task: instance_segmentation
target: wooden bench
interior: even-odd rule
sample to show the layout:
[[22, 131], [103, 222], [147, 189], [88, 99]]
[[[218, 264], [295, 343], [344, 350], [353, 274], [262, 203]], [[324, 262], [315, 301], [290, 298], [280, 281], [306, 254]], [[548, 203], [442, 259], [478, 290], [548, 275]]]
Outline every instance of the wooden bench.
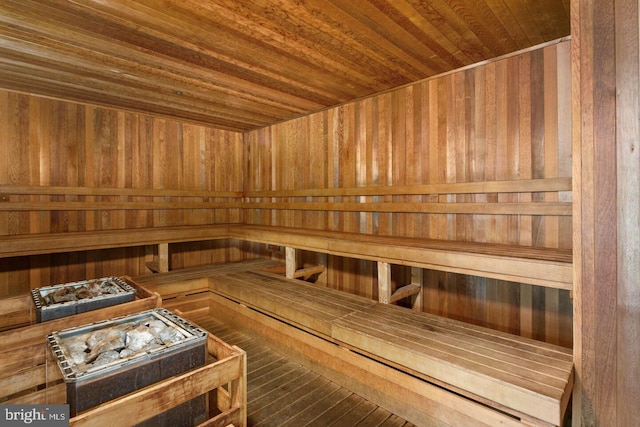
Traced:
[[514, 415], [529, 423], [536, 424], [543, 421], [552, 425], [561, 425], [573, 386], [572, 372], [573, 364], [571, 350], [424, 313], [418, 313], [395, 306], [378, 303], [365, 309], [351, 313], [335, 321], [332, 326], [332, 338], [347, 347], [394, 366], [479, 402]]
[[[149, 263], [153, 271], [167, 271], [168, 244], [172, 243], [221, 239], [235, 239], [346, 257], [365, 259], [373, 261], [498, 279], [561, 289], [572, 290], [572, 251], [568, 249], [537, 248], [523, 246], [371, 235], [300, 228], [235, 224], [208, 225], [110, 230], [7, 236], [0, 236], [0, 258], [64, 252], [150, 245], [159, 245], [159, 253], [164, 254], [164, 268], [155, 268]], [[292, 277], [307, 274], [305, 271], [294, 271]], [[321, 269], [313, 268], [308, 274], [318, 273]]]
[[162, 244], [182, 242], [224, 239], [229, 237], [229, 224], [218, 224], [217, 225], [187, 226], [146, 228], [53, 233], [48, 233], [25, 235], [0, 236], [0, 258], [55, 253], [92, 250]]
[[[231, 238], [334, 255], [471, 275], [561, 289], [572, 290], [572, 250], [459, 241], [437, 240], [412, 237], [396, 237], [292, 227], [252, 224], [251, 213], [257, 211], [282, 211], [359, 212], [441, 214], [524, 215], [560, 218], [572, 215], [571, 193], [572, 183], [569, 177], [536, 179], [340, 188], [247, 191], [243, 192], [37, 186], [0, 186], [0, 211], [15, 212], [88, 211], [119, 210], [175, 210], [179, 211], [229, 209], [245, 212], [237, 218], [243, 223], [196, 225], [5, 236], [0, 236], [0, 257], [6, 257], [146, 245], [159, 245], [157, 258], [147, 264], [152, 271], [167, 271], [168, 243]], [[395, 201], [394, 197], [421, 197], [420, 201]], [[471, 201], [475, 195], [492, 201]], [[317, 270], [298, 274], [318, 274]]]
[[510, 245], [382, 236], [354, 233], [285, 227], [244, 225], [230, 227], [230, 235], [238, 239], [348, 257], [471, 275], [556, 288], [571, 290], [573, 271], [571, 250], [527, 247]]
[[[172, 280], [194, 291], [190, 296], [186, 293], [169, 303], [178, 306], [182, 297], [184, 306], [197, 311], [206, 310], [205, 304], [218, 304], [214, 311], [228, 320], [245, 311], [244, 317], [237, 322], [241, 325], [254, 321], [257, 329], [273, 324], [265, 333], [272, 335], [277, 345], [287, 346], [292, 352], [309, 346], [309, 356], [323, 345], [313, 339], [363, 355], [350, 367], [344, 367], [343, 354], [330, 349], [323, 350], [334, 358], [318, 355], [314, 361], [332, 369], [342, 369], [342, 374], [348, 377], [356, 365], [365, 366], [373, 359], [407, 376], [396, 380], [415, 385], [415, 378], [420, 378], [424, 384], [402, 392], [411, 394], [411, 399], [426, 398], [437, 390], [446, 390], [443, 407], [414, 407], [418, 417], [449, 417], [447, 406], [458, 416], [469, 416], [490, 425], [497, 422], [512, 425], [514, 421], [528, 425], [561, 425], [572, 390], [573, 378], [572, 351], [568, 349], [440, 317], [379, 303], [366, 298], [288, 278], [264, 270], [272, 265], [265, 261], [245, 262], [199, 269], [197, 273], [187, 270], [143, 278], [145, 286], [156, 291], [167, 290], [173, 295], [178, 295], [170, 285]], [[211, 292], [218, 296], [208, 301], [203, 295], [203, 277], [207, 278]], [[374, 399], [388, 399], [382, 387], [371, 393]], [[376, 378], [397, 375], [390, 372], [382, 373], [376, 368]], [[486, 407], [493, 408], [493, 413], [487, 414]], [[366, 377], [358, 381], [367, 383]], [[258, 312], [264, 316], [256, 318]]]

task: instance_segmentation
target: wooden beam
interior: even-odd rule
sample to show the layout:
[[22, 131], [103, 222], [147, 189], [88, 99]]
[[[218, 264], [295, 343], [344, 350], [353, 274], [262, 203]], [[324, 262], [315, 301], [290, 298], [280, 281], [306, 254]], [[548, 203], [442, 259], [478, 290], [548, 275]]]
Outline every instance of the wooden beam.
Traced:
[[328, 254], [324, 253], [318, 253], [317, 256], [318, 264], [324, 267], [324, 271], [323, 272], [319, 274], [318, 279], [315, 283], [325, 286], [327, 285], [327, 276], [328, 258]]
[[395, 303], [402, 299], [415, 295], [421, 291], [421, 285], [412, 283], [399, 288], [390, 296], [389, 303]]
[[159, 243], [158, 246], [158, 262], [159, 272], [169, 272], [169, 243]]
[[326, 267], [322, 266], [311, 266], [309, 267], [302, 268], [296, 270], [293, 275], [293, 278], [302, 278], [305, 280], [309, 279], [309, 278], [315, 274], [319, 274], [324, 272]]
[[321, 188], [311, 189], [266, 191], [251, 191], [244, 193], [247, 198], [292, 197], [329, 197], [362, 196], [405, 195], [450, 194], [512, 193], [543, 192], [571, 191], [572, 185], [571, 178], [546, 178], [540, 179], [470, 182], [456, 183], [428, 184], [389, 186], [352, 187], [348, 188]]
[[286, 246], [285, 249], [285, 255], [286, 271], [285, 275], [287, 278], [294, 279], [295, 271], [297, 270], [296, 249], [291, 247]]
[[186, 202], [182, 201], [164, 202], [136, 202], [128, 201], [106, 202], [85, 202], [69, 201], [61, 202], [53, 201], [49, 202], [21, 201], [0, 201], [0, 211], [84, 211], [133, 210], [178, 210], [201, 209], [240, 209], [244, 208], [243, 202], [236, 201], [228, 202]]
[[[223, 208], [241, 207], [245, 209], [266, 209], [312, 211], [376, 212], [405, 213], [441, 213], [464, 214], [503, 215], [529, 215], [572, 216], [572, 204], [568, 202], [544, 202], [538, 203], [534, 202], [522, 203], [475, 203], [471, 202], [463, 203], [452, 202], [448, 203], [417, 203], [383, 202], [379, 203], [339, 202], [246, 202], [239, 206], [236, 202], [222, 203]], [[37, 202], [33, 202], [28, 205], [36, 207]]]
[[44, 195], [67, 196], [105, 196], [128, 197], [174, 197], [221, 198], [242, 198], [242, 192], [224, 191], [180, 190], [160, 189], [109, 188], [59, 186], [30, 186], [0, 185], [0, 194], [9, 196], [14, 195]]
[[414, 296], [412, 303], [412, 309], [421, 312], [423, 309], [424, 287], [423, 284], [423, 277], [424, 269], [417, 267], [411, 267], [411, 285], [419, 285], [419, 291]]
[[378, 280], [378, 298], [379, 302], [387, 304], [391, 302], [391, 295], [392, 297], [391, 288], [391, 273], [390, 264], [386, 262], [377, 262]]

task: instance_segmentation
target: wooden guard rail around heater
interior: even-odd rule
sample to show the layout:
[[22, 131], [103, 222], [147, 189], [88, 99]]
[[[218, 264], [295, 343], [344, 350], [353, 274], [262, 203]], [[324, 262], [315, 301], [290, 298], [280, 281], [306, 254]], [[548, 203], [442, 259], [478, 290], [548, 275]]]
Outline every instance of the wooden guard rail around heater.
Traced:
[[[4, 404], [62, 404], [67, 402], [66, 388], [62, 380], [62, 373], [57, 367], [45, 338], [51, 332], [89, 324], [160, 307], [162, 302], [159, 294], [141, 285], [127, 276], [122, 276], [124, 280], [135, 289], [136, 295], [133, 301], [35, 324], [35, 317], [29, 308], [9, 306], [15, 299], [8, 299], [0, 308], [0, 331], [0, 349], [0, 402]], [[208, 393], [210, 398], [210, 416], [201, 426], [229, 425], [246, 426], [246, 353], [237, 347], [229, 345], [209, 333], [206, 346], [209, 356], [205, 365], [161, 381], [83, 412], [69, 420], [71, 426], [131, 426], [204, 393]]]
[[[387, 390], [373, 378], [377, 375], [395, 375], [394, 370], [405, 373], [407, 385], [421, 379], [398, 406], [409, 412], [401, 416], [432, 416], [438, 419], [454, 416], [469, 417], [462, 425], [561, 425], [567, 408], [573, 385], [573, 357], [570, 349], [392, 305], [384, 304], [338, 290], [287, 278], [271, 272], [275, 262], [258, 259], [244, 262], [214, 265], [138, 278], [144, 286], [162, 295], [164, 304], [190, 312], [207, 313], [207, 303], [219, 305], [210, 312], [220, 314], [222, 321], [237, 321], [239, 325], [246, 326], [252, 323], [280, 346], [296, 351], [306, 347], [309, 353], [301, 356], [340, 372], [340, 376], [356, 375], [357, 367], [346, 367], [347, 353], [355, 353], [366, 357], [354, 363], [370, 364], [371, 376], [351, 380], [354, 384], [362, 382], [365, 392], [384, 400]], [[440, 395], [447, 402], [442, 406], [425, 405], [423, 400]], [[318, 354], [321, 347], [334, 357]], [[371, 359], [383, 363], [377, 368]], [[340, 351], [335, 348], [348, 348], [351, 352]], [[390, 372], [383, 371], [390, 366], [394, 368]], [[258, 320], [257, 313], [264, 314]]]
[[[77, 314], [71, 317], [64, 317], [37, 324], [35, 308], [31, 294], [24, 294], [12, 297], [0, 298], [0, 333], [2, 337], [0, 348], [4, 346], [11, 346], [13, 342], [30, 340], [39, 341], [51, 331], [63, 329], [69, 327], [71, 321], [90, 323], [95, 317], [95, 310], [85, 313]], [[157, 293], [153, 293], [133, 282], [129, 276], [120, 277], [135, 290], [135, 297], [133, 301], [101, 309], [101, 313], [107, 313], [113, 317], [153, 308], [161, 306], [161, 298]], [[75, 323], [79, 325], [83, 323]]]

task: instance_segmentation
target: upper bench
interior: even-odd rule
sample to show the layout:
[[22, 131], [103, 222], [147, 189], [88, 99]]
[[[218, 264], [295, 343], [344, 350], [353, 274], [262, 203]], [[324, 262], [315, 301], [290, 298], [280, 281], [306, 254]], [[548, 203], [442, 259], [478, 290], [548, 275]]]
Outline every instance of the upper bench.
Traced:
[[[318, 230], [306, 228], [247, 224], [253, 221], [251, 211], [278, 211], [367, 212], [481, 215], [518, 215], [558, 217], [570, 217], [572, 210], [569, 193], [572, 185], [570, 177], [502, 181], [291, 190], [274, 190], [239, 192], [179, 191], [153, 189], [99, 189], [79, 187], [40, 187], [0, 186], [0, 212], [43, 212], [77, 210], [87, 211], [118, 210], [190, 210], [235, 209], [246, 213], [231, 224], [193, 225], [182, 226], [0, 236], [0, 257], [7, 257], [169, 243], [231, 238], [355, 258], [477, 276], [562, 289], [572, 290], [572, 250], [512, 245], [405, 237], [382, 236], [348, 232]], [[439, 195], [505, 194], [506, 193], [526, 195], [519, 202], [394, 202], [394, 196], [429, 195], [428, 200], [439, 200]], [[118, 202], [86, 200], [101, 197], [115, 197]], [[63, 197], [73, 199], [85, 196], [85, 201], [57, 201]], [[360, 202], [343, 202], [344, 198], [356, 196]], [[390, 202], [368, 202], [367, 197], [377, 200], [392, 198]], [[34, 200], [34, 196], [43, 196], [47, 201]], [[168, 197], [175, 201], [163, 201]]]
[[136, 246], [155, 244], [232, 238], [343, 256], [491, 278], [569, 290], [572, 290], [572, 251], [563, 249], [536, 248], [520, 246], [369, 235], [365, 234], [270, 226], [257, 226], [237, 224], [221, 224], [219, 225], [191, 226], [62, 233], [10, 236], [0, 236], [0, 257], [6, 257]]
[[325, 231], [309, 229], [282, 227], [243, 225], [230, 227], [230, 234], [237, 239], [295, 248], [341, 256], [371, 260], [484, 277], [570, 290], [572, 289], [572, 251], [568, 249], [553, 249], [482, 243], [382, 236], [378, 236], [355, 233]]

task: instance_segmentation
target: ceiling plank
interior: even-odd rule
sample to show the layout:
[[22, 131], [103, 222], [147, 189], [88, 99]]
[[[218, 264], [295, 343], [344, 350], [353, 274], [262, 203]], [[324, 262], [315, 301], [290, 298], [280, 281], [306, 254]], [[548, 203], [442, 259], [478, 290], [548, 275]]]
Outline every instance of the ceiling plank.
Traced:
[[353, 3], [340, 0], [255, 0], [249, 3], [220, 0], [3, 0], [0, 4], [0, 88], [39, 95], [175, 118], [229, 130], [245, 131], [284, 121], [526, 48], [569, 35], [568, 0], [429, 0], [365, 0]]

